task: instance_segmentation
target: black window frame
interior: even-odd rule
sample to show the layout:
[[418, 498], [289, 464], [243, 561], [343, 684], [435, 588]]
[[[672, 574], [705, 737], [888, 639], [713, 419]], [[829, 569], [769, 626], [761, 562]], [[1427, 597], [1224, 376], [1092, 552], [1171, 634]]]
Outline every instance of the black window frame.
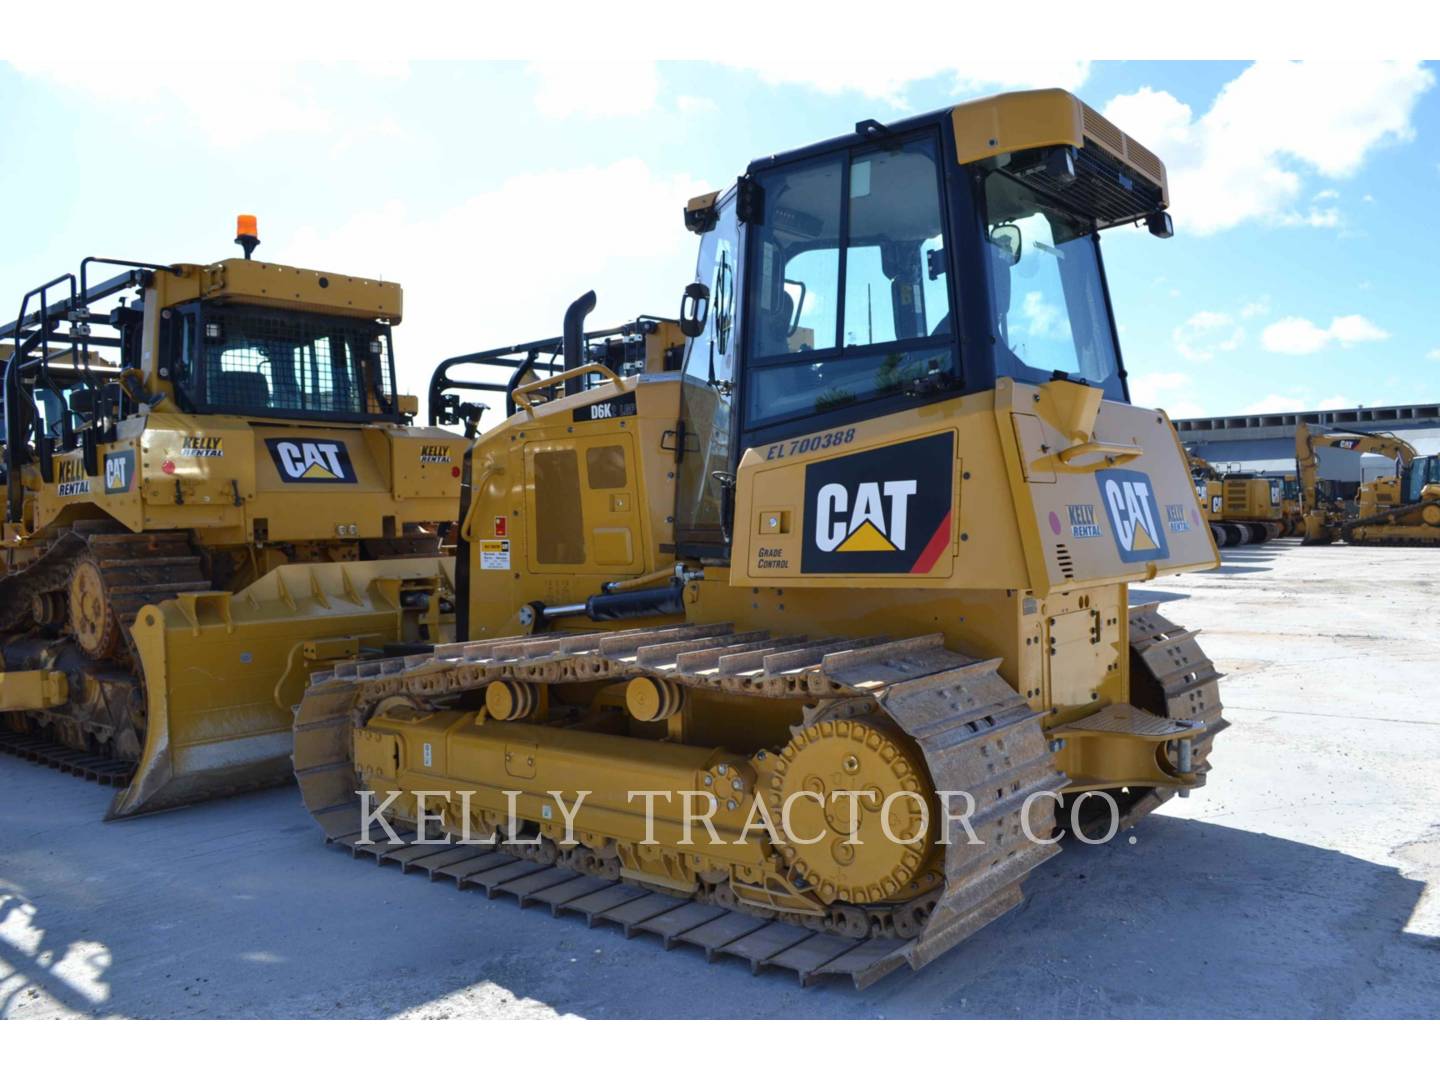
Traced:
[[[814, 152], [787, 155], [761, 168], [751, 168], [750, 179], [814, 165], [829, 159], [841, 161], [840, 220], [835, 345], [830, 348], [760, 357], [754, 354], [752, 334], [747, 330], [740, 344], [740, 370], [734, 414], [738, 430], [737, 451], [786, 438], [859, 422], [972, 392], [970, 373], [965, 370], [965, 312], [958, 283], [952, 185], [953, 133], [932, 122], [897, 128], [883, 136], [850, 139], [816, 148]], [[946, 294], [949, 307], [949, 327], [946, 333], [849, 347], [844, 344], [845, 296], [850, 240], [850, 196], [851, 168], [856, 158], [929, 138], [934, 149], [938, 202], [946, 267]], [[876, 396], [850, 405], [758, 422], [750, 420], [749, 402], [753, 372], [778, 367], [922, 351], [938, 352], [949, 349], [951, 385], [918, 399], [903, 391]], [[744, 296], [754, 319], [753, 274], [759, 273], [759, 229], [753, 220], [745, 227]]]
[[[362, 317], [296, 311], [291, 308], [252, 304], [195, 300], [166, 309], [162, 316], [168, 342], [161, 345], [172, 383], [185, 411], [199, 415], [231, 415], [257, 418], [355, 424], [386, 422], [404, 424], [407, 420], [398, 408], [399, 398], [391, 324], [375, 320], [373, 325], [383, 333], [390, 388], [389, 395], [390, 411], [350, 412], [263, 408], [230, 404], [212, 404], [208, 401], [207, 366], [203, 361], [205, 347], [204, 330], [206, 311], [290, 313], [369, 326], [370, 322]], [[189, 340], [192, 368], [183, 382], [175, 377], [175, 362], [186, 343], [186, 334], [178, 331], [187, 317], [193, 317], [193, 328]], [[368, 400], [374, 393], [361, 363], [362, 399]]]

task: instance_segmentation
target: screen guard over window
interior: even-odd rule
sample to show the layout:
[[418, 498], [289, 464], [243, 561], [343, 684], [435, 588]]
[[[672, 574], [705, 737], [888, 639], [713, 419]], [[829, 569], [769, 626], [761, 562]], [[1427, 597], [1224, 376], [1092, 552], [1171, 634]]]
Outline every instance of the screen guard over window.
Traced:
[[202, 305], [198, 312], [186, 312], [182, 318], [181, 348], [174, 364], [176, 384], [192, 406], [207, 412], [265, 413], [354, 417], [394, 414], [394, 379], [388, 326], [368, 320], [247, 306]]
[[954, 373], [947, 260], [935, 139], [928, 136], [874, 149], [868, 148], [762, 175], [764, 217], [754, 243], [759, 262], [752, 279], [753, 324], [746, 418], [749, 427], [826, 412], [912, 390], [919, 384], [948, 385]]

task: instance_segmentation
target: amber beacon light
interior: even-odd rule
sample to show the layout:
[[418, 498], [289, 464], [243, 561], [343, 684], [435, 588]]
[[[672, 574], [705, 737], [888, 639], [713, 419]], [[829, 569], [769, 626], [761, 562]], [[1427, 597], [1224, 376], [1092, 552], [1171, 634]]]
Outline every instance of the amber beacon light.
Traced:
[[240, 214], [237, 219], [235, 243], [239, 244], [242, 248], [246, 259], [250, 259], [254, 248], [259, 244], [257, 219], [256, 215]]

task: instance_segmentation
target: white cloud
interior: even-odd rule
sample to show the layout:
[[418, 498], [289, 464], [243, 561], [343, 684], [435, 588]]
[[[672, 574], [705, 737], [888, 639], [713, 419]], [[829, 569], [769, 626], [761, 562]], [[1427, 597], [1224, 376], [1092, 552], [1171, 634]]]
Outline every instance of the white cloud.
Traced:
[[1194, 399], [1178, 399], [1172, 403], [1156, 406], [1164, 409], [1172, 419], [1196, 418], [1206, 415], [1206, 409]]
[[538, 81], [534, 99], [537, 110], [544, 116], [560, 120], [573, 115], [593, 117], [609, 117], [644, 114], [657, 106], [661, 82], [655, 62], [544, 61], [529, 64], [526, 71]]
[[1298, 397], [1275, 393], [1271, 393], [1258, 401], [1253, 403], [1241, 410], [1241, 414], [1254, 414], [1296, 412], [1307, 411], [1307, 405], [1305, 400]]
[[1414, 137], [1411, 117], [1418, 98], [1434, 84], [1432, 72], [1417, 63], [1380, 63], [1260, 62], [1248, 68], [1223, 88], [1207, 112], [1200, 116], [1169, 92], [1148, 87], [1114, 98], [1103, 108], [1106, 116], [1162, 157], [1169, 170], [1173, 213], [1180, 226], [1205, 235], [1250, 221], [1334, 227], [1339, 216], [1320, 208], [1296, 209], [1304, 181], [1298, 166], [1332, 180], [1352, 176], [1376, 147]]
[[1328, 328], [1321, 327], [1305, 318], [1292, 316], [1283, 318], [1267, 326], [1261, 334], [1262, 345], [1267, 351], [1291, 355], [1310, 355], [1334, 344], [1344, 347], [1387, 339], [1391, 335], [1362, 315], [1347, 315], [1333, 318]]
[[[401, 391], [423, 395], [436, 362], [448, 356], [559, 334], [566, 305], [589, 288], [597, 290], [599, 305], [587, 324], [593, 328], [619, 325], [643, 314], [668, 314], [678, 307], [680, 290], [693, 274], [697, 240], [681, 226], [681, 208], [690, 197], [715, 187], [691, 176], [658, 174], [637, 159], [612, 164], [513, 176], [459, 204], [436, 210], [412, 207], [397, 201], [358, 215], [334, 231], [306, 228], [289, 237], [274, 237], [273, 259], [287, 264], [373, 275], [400, 282], [405, 289], [405, 318], [395, 332]], [[575, 243], [574, 221], [585, 220], [585, 244]], [[673, 294], [655, 292], [654, 282], [673, 283]], [[558, 205], [572, 212], [555, 214]]]
[[905, 92], [910, 83], [945, 76], [951, 78], [951, 90], [958, 96], [1009, 89], [1057, 87], [1075, 91], [1088, 79], [1090, 64], [1084, 61], [1014, 60], [985, 60], [961, 63], [926, 64], [907, 59], [858, 64], [849, 60], [819, 61], [789, 58], [737, 63], [736, 67], [753, 72], [772, 85], [802, 85], [827, 94], [854, 92], [901, 109], [908, 106]]
[[676, 99], [676, 105], [679, 111], [686, 113], [711, 112], [718, 111], [719, 107], [715, 101], [709, 98], [684, 95], [679, 95]]
[[1440, 361], [1440, 348], [1430, 349], [1426, 354], [1427, 359], [1434, 361]]
[[1302, 211], [1288, 211], [1274, 215], [1273, 224], [1288, 226], [1304, 226], [1326, 228], [1335, 228], [1341, 224], [1341, 216], [1338, 207], [1332, 206], [1321, 207], [1312, 206]]
[[1240, 311], [1240, 318], [1248, 319], [1269, 314], [1271, 302], [1269, 295], [1264, 295], [1254, 301], [1249, 302], [1243, 305]]
[[1172, 330], [1172, 342], [1177, 351], [1188, 360], [1197, 361], [1209, 360], [1218, 352], [1232, 352], [1244, 341], [1245, 333], [1230, 315], [1221, 312], [1199, 311]]
[[1177, 408], [1191, 407], [1192, 402], [1177, 399], [1180, 395], [1189, 391], [1192, 385], [1192, 378], [1184, 372], [1148, 371], [1128, 374], [1127, 381], [1132, 402], [1142, 406], [1164, 408], [1173, 415], [1177, 415]]
[[1342, 395], [1333, 395], [1318, 402], [1316, 408], [1323, 411], [1352, 408], [1355, 407], [1355, 403], [1350, 399]]
[[[311, 81], [302, 75], [302, 65], [283, 62], [259, 62], [242, 64], [173, 62], [159, 63], [123, 63], [51, 61], [43, 59], [17, 59], [9, 61], [25, 76], [42, 79], [138, 115], [143, 122], [162, 125], [171, 111], [179, 109], [215, 145], [229, 149], [250, 145], [276, 135], [327, 135], [341, 141], [354, 138], [356, 128], [369, 130], [386, 119], [353, 114], [325, 103]], [[404, 65], [365, 66], [366, 77], [404, 79], [409, 71]]]

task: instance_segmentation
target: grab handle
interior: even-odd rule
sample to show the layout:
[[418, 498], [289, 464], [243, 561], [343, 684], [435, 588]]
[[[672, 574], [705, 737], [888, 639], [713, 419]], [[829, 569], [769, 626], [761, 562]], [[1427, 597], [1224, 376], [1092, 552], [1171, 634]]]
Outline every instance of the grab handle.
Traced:
[[[1058, 452], [1056, 456], [1061, 463], [1069, 467], [1085, 471], [1093, 471], [1105, 465], [1119, 465], [1128, 463], [1142, 456], [1143, 450], [1138, 446], [1126, 444], [1110, 444], [1092, 440], [1068, 447]], [[1076, 459], [1090, 455], [1099, 455], [1095, 461], [1076, 465]]]
[[512, 391], [512, 398], [516, 404], [534, 416], [534, 407], [528, 399], [528, 395], [570, 380], [593, 374], [602, 376], [612, 382], [617, 389], [624, 389], [624, 381], [608, 367], [599, 363], [589, 363], [543, 379], [526, 383]]

